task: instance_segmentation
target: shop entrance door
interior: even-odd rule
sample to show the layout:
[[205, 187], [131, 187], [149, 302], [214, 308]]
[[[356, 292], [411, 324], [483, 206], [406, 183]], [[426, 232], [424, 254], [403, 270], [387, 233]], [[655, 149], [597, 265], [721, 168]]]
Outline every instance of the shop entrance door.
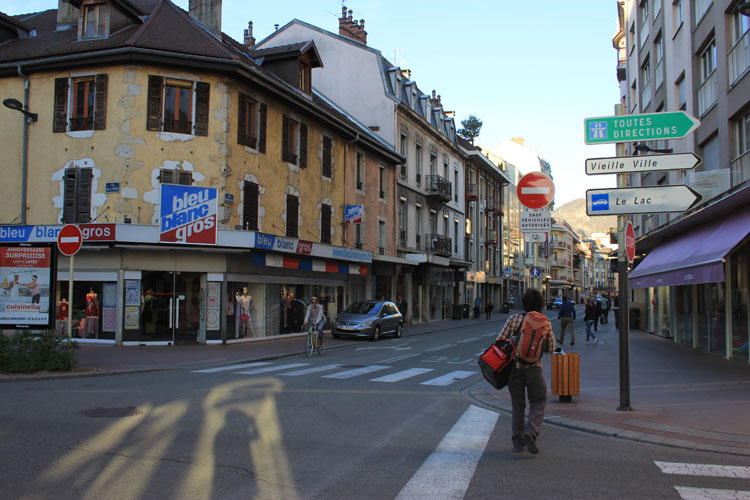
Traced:
[[144, 271], [142, 275], [142, 287], [144, 299], [144, 304], [142, 322], [142, 340], [161, 341], [168, 341], [174, 343], [187, 343], [196, 341], [199, 325], [199, 305], [201, 273], [179, 272]]

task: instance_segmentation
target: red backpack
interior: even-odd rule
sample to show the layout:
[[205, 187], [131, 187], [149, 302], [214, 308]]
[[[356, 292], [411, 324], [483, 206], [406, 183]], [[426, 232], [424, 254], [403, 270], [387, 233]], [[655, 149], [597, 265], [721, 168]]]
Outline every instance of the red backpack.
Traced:
[[514, 334], [514, 341], [516, 345], [516, 358], [525, 363], [535, 363], [540, 360], [543, 352], [549, 326], [549, 320], [541, 313], [534, 311], [525, 314], [520, 327]]

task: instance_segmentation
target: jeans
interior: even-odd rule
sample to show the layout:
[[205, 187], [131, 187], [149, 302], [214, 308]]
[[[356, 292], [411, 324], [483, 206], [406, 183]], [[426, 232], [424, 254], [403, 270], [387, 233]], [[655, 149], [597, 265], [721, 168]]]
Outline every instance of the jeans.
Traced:
[[[533, 366], [521, 368], [514, 368], [509, 380], [508, 387], [512, 402], [512, 442], [514, 448], [519, 449], [524, 446], [523, 432], [529, 433], [536, 438], [540, 433], [545, 410], [547, 389], [542, 367]], [[528, 420], [524, 423], [526, 404], [527, 393], [529, 402]]]
[[592, 337], [596, 341], [597, 337], [591, 330], [592, 327], [595, 322], [594, 320], [585, 320], [586, 328], [586, 342], [588, 342], [590, 337]]
[[571, 317], [563, 317], [560, 321], [561, 327], [560, 340], [560, 344], [562, 344], [564, 340], [565, 333], [566, 327], [569, 326], [571, 342], [571, 346], [575, 341], [574, 324], [574, 319]]

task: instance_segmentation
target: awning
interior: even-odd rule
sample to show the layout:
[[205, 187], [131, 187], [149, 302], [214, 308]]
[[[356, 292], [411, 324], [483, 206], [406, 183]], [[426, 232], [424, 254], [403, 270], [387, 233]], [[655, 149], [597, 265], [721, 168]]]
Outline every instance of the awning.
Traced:
[[750, 233], [750, 211], [743, 209], [717, 219], [713, 222], [696, 227], [654, 248], [629, 275], [629, 288], [638, 288], [686, 285], [725, 281], [724, 258]]

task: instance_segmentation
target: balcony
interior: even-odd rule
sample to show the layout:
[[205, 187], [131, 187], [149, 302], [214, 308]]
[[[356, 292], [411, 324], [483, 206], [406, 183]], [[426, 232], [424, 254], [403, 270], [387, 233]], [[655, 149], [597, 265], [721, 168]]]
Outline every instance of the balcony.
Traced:
[[476, 201], [477, 199], [477, 185], [475, 184], [468, 184], [466, 190], [466, 201]]
[[658, 61], [655, 68], [654, 79], [654, 87], [656, 91], [663, 85], [664, 73], [664, 66], [661, 61]]
[[404, 247], [408, 246], [407, 245], [407, 231], [405, 230], [399, 230], [399, 246]]
[[731, 162], [731, 184], [733, 187], [741, 184], [746, 181], [750, 180], [750, 151], [746, 152]]
[[729, 82], [730, 86], [734, 85], [748, 70], [750, 67], [750, 31], [748, 31], [733, 45], [728, 54], [729, 66]]
[[428, 199], [436, 200], [442, 203], [446, 203], [452, 200], [452, 185], [448, 180], [438, 175], [426, 175], [426, 184], [425, 188]]
[[717, 84], [716, 71], [714, 70], [701, 84], [698, 89], [698, 114], [701, 118], [717, 101]]
[[488, 231], [487, 234], [486, 240], [486, 244], [491, 245], [496, 245], [497, 243], [497, 231], [492, 230], [494, 231]]
[[650, 104], [652, 95], [651, 90], [650, 81], [646, 81], [643, 86], [641, 93], [641, 109], [645, 109]]
[[550, 258], [549, 260], [548, 258], [549, 265], [552, 267], [567, 267], [567, 261], [562, 259], [560, 259]]
[[426, 234], [425, 249], [426, 253], [450, 256], [451, 254], [452, 242], [450, 237], [437, 234]]

